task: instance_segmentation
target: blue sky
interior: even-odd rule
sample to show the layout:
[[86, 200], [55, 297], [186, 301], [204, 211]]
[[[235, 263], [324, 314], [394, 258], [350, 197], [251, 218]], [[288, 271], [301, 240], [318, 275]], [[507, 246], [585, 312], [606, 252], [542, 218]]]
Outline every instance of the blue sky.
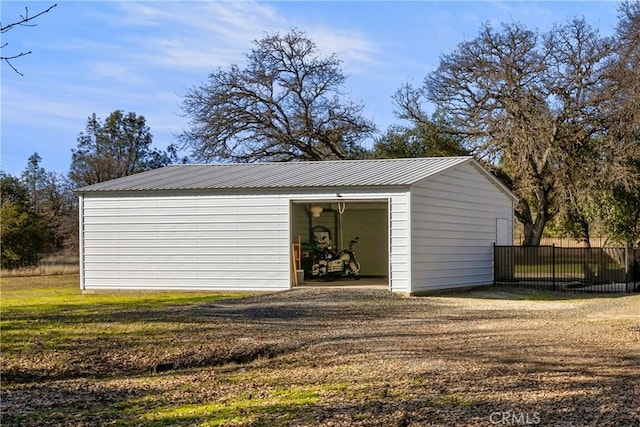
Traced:
[[[68, 173], [72, 149], [77, 146], [77, 136], [85, 127], [88, 117], [95, 112], [102, 120], [115, 110], [133, 111], [146, 117], [156, 146], [163, 149], [175, 141], [175, 135], [188, 127], [188, 120], [181, 116], [181, 101], [187, 89], [204, 81], [214, 68], [244, 63], [244, 54], [252, 48], [252, 41], [274, 32], [284, 33], [293, 28], [305, 31], [325, 56], [335, 52], [343, 62], [343, 71], [349, 75], [345, 88], [350, 98], [365, 104], [364, 116], [373, 120], [383, 132], [389, 125], [401, 123], [394, 115], [391, 96], [404, 83], [411, 80], [418, 85], [429, 71], [437, 66], [440, 55], [452, 51], [459, 42], [475, 38], [482, 23], [518, 22], [543, 31], [574, 16], [582, 16], [604, 35], [611, 35], [616, 25], [617, 3], [613, 1], [473, 1], [351, 2], [329, 1], [318, 2], [182, 1], [57, 1], [58, 6], [37, 20], [37, 27], [17, 28], [2, 35], [3, 56], [23, 51], [34, 52], [13, 62], [23, 76], [16, 74], [5, 64], [1, 64], [1, 164], [4, 171], [17, 176], [22, 172], [30, 155], [37, 151], [43, 159], [42, 165], [49, 171]], [[25, 12], [26, 5], [32, 15], [56, 2], [4, 1], [0, 4], [2, 25], [6, 25]]]

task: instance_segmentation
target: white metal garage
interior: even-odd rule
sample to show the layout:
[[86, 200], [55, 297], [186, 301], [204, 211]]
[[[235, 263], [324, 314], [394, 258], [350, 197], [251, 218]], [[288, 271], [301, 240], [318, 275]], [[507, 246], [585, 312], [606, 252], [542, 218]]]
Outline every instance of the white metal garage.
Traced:
[[83, 291], [116, 289], [193, 290], [285, 290], [292, 286], [292, 243], [299, 234], [306, 238], [314, 220], [305, 219], [310, 206], [324, 206], [325, 213], [334, 212], [337, 204], [348, 211], [340, 220], [340, 232], [361, 236], [362, 248], [357, 248], [364, 272], [388, 277], [389, 289], [396, 292], [417, 293], [439, 289], [491, 284], [493, 271], [492, 243], [512, 240], [513, 206], [515, 198], [506, 187], [470, 157], [432, 158], [248, 164], [175, 165], [78, 189], [80, 212], [80, 286]]

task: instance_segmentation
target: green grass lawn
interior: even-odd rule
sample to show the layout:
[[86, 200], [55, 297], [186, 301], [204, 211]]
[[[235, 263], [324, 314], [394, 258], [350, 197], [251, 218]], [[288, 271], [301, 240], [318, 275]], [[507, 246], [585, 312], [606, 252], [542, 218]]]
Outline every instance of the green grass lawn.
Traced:
[[[245, 293], [193, 292], [132, 292], [82, 295], [79, 287], [77, 274], [63, 275], [20, 277], [3, 277], [0, 290], [0, 360], [2, 364], [3, 394], [42, 386], [66, 389], [59, 384], [94, 383], [114, 382], [116, 390], [120, 388], [119, 382], [124, 381], [139, 385], [143, 388], [154, 381], [153, 367], [160, 362], [177, 360], [196, 366], [200, 363], [191, 344], [198, 348], [204, 341], [216, 342], [206, 335], [220, 336], [219, 325], [208, 329], [202, 318], [190, 318], [180, 311], [182, 307], [196, 308], [198, 304], [251, 296]], [[86, 407], [75, 405], [72, 410], [79, 419], [91, 420], [98, 416], [103, 420], [120, 419], [127, 414], [133, 418], [132, 424], [163, 424], [171, 410], [145, 412], [143, 408], [156, 406], [155, 400], [144, 397], [126, 400], [118, 405], [96, 402]], [[57, 410], [45, 404], [32, 406], [26, 414], [12, 414], [10, 423], [27, 424], [68, 425], [70, 419], [63, 403]]]
[[[93, 294], [83, 295], [79, 289], [78, 275], [65, 275], [15, 277], [3, 278], [0, 290], [0, 322], [1, 340], [0, 345], [3, 364], [3, 380], [11, 382], [14, 378], [30, 380], [44, 378], [76, 378], [88, 375], [101, 376], [115, 376], [125, 373], [135, 374], [149, 372], [155, 363], [167, 357], [165, 349], [175, 348], [176, 335], [184, 321], [179, 311], [180, 307], [226, 299], [244, 297], [246, 293], [190, 292], [136, 292]], [[116, 356], [119, 348], [126, 348], [127, 359], [92, 365], [88, 358], [100, 361], [102, 355], [111, 353]]]
[[556, 277], [568, 277], [578, 279], [582, 279], [600, 274], [606, 274], [610, 276], [616, 277], [624, 273], [624, 269], [613, 263], [606, 264], [592, 263], [587, 264], [583, 263], [557, 263], [554, 270], [553, 264], [515, 264], [514, 269], [515, 277], [551, 277], [555, 273]]
[[191, 304], [199, 302], [242, 297], [248, 295], [244, 293], [188, 292], [141, 292], [82, 294], [79, 287], [78, 274], [58, 275], [3, 278], [0, 287], [2, 299], [1, 311], [3, 319], [20, 317], [20, 313], [29, 313], [29, 316], [39, 318], [56, 317], [63, 313], [70, 316], [79, 317], [98, 314], [105, 315], [122, 312], [132, 308], [144, 310], [160, 310], [164, 307]]

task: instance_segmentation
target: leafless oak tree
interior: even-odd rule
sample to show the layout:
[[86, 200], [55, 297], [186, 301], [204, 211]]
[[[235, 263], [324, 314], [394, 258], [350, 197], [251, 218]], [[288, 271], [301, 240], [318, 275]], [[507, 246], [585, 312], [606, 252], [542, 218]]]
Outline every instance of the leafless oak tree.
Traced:
[[284, 35], [272, 34], [254, 42], [255, 47], [247, 56], [247, 64], [243, 69], [234, 64], [227, 69], [219, 68], [211, 73], [207, 82], [190, 90], [185, 97], [183, 107], [186, 114], [191, 120], [191, 130], [181, 136], [184, 147], [190, 147], [197, 159], [205, 161], [218, 160], [229, 160], [242, 162], [340, 159], [357, 156], [360, 141], [376, 130], [374, 124], [361, 116], [363, 106], [344, 98], [341, 88], [347, 78], [340, 68], [341, 61], [334, 55], [321, 57], [317, 47], [303, 32], [294, 30]]
[[606, 79], [607, 107], [612, 113], [607, 124], [611, 138], [611, 142], [617, 144], [622, 149], [617, 154], [622, 156], [626, 153], [627, 160], [640, 162], [640, 154], [637, 150], [640, 146], [640, 3], [635, 2], [631, 3], [621, 3], [619, 9], [619, 21], [616, 33], [615, 57], [605, 75]]
[[563, 203], [569, 200], [571, 189], [587, 184], [581, 177], [587, 176], [585, 169], [598, 167], [593, 162], [599, 155], [595, 137], [604, 133], [601, 106], [601, 76], [611, 56], [610, 40], [602, 37], [582, 19], [574, 19], [542, 35], [518, 23], [504, 24], [498, 29], [486, 24], [475, 39], [460, 44], [455, 52], [443, 55], [438, 68], [426, 77], [422, 86], [418, 88], [407, 85], [401, 88], [394, 98], [404, 118], [419, 122], [424, 115], [421, 105], [424, 100], [431, 101], [445, 115], [476, 157], [483, 160], [503, 178], [520, 198], [516, 208], [516, 217], [524, 225], [525, 245], [539, 245], [546, 224], [558, 213]]

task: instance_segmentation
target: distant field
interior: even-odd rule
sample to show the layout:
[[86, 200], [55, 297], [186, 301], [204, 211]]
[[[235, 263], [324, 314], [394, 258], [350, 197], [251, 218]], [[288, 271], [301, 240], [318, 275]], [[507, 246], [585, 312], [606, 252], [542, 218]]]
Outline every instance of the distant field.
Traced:
[[2, 384], [2, 425], [49, 426], [112, 425], [295, 426], [491, 425], [498, 419], [539, 421], [539, 425], [639, 425], [640, 419], [640, 295], [583, 296], [500, 288], [431, 297], [413, 298], [370, 289], [298, 289], [281, 293], [251, 294], [168, 292], [80, 295], [77, 275], [2, 278], [0, 311]]
[[77, 274], [79, 271], [79, 263], [78, 256], [70, 255], [54, 255], [43, 258], [36, 267], [32, 267], [2, 271], [2, 277], [8, 277], [37, 276], [62, 275]]
[[593, 275], [605, 271], [624, 271], [620, 266], [614, 263], [605, 264], [599, 263], [560, 263], [555, 265], [555, 270], [553, 264], [536, 264], [534, 265], [522, 263], [524, 264], [517, 264], [514, 266], [516, 278], [521, 275], [542, 274], [548, 274], [550, 277], [554, 271], [556, 275], [567, 275], [576, 277]]

